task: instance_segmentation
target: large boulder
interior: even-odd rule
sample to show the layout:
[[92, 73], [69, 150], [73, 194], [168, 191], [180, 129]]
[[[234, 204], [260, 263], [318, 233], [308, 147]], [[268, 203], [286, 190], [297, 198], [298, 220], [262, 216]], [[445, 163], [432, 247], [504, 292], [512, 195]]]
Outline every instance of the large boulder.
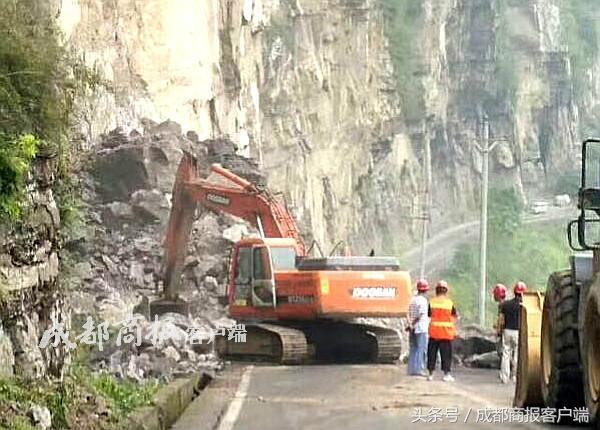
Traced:
[[139, 216], [139, 220], [146, 222], [152, 222], [159, 221], [166, 225], [169, 216], [170, 208], [170, 204], [165, 194], [157, 189], [150, 190], [138, 190], [133, 193], [131, 197], [131, 203], [133, 207], [133, 212]]
[[180, 127], [170, 121], [157, 125], [149, 124], [143, 135], [135, 131], [126, 136], [122, 130], [118, 129], [101, 138], [102, 149], [98, 152], [94, 169], [94, 173], [97, 183], [97, 190], [104, 203], [116, 200], [126, 202], [134, 192], [140, 189], [157, 189], [164, 193], [171, 193], [178, 165], [184, 150], [194, 152], [193, 143], [186, 137], [182, 135]]
[[130, 204], [123, 202], [118, 201], [114, 201], [105, 205], [102, 209], [102, 222], [107, 226], [112, 227], [116, 227], [121, 224], [125, 222], [130, 222], [134, 220], [134, 215], [133, 210]]
[[258, 163], [251, 159], [245, 158], [237, 155], [235, 146], [230, 140], [224, 139], [211, 139], [202, 142], [207, 149], [207, 153], [209, 162], [220, 164], [225, 168], [256, 185], [261, 187], [266, 185], [266, 177], [262, 173], [258, 167]]
[[493, 351], [482, 354], [477, 354], [466, 358], [463, 362], [465, 366], [478, 368], [499, 369], [500, 367], [500, 358], [497, 352]]
[[464, 358], [469, 356], [491, 352], [495, 353], [497, 340], [493, 330], [480, 327], [476, 325], [468, 325], [461, 329], [457, 338], [454, 342], [453, 349], [456, 355]]
[[37, 429], [45, 430], [52, 428], [52, 418], [50, 410], [47, 407], [35, 404], [32, 404], [28, 412], [30, 418]]

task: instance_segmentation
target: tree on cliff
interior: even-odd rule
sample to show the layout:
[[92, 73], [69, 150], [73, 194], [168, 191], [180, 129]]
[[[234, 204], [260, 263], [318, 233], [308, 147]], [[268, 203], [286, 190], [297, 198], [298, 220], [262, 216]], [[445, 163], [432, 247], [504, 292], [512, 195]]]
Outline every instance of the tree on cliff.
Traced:
[[73, 59], [60, 43], [60, 35], [51, 17], [36, 0], [0, 0], [0, 92], [0, 217], [14, 220], [20, 216], [25, 176], [32, 160], [38, 152], [40, 145], [44, 145], [58, 155], [59, 165], [58, 198], [63, 210], [69, 210], [70, 189], [69, 178], [69, 150], [68, 145], [74, 102], [78, 94], [93, 82], [93, 76], [77, 61]]

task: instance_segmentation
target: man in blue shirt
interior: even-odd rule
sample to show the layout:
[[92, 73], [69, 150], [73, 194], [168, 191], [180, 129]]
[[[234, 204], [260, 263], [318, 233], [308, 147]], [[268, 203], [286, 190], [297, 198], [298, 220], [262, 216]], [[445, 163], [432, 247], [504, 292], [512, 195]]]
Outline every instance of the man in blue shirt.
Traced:
[[417, 283], [417, 294], [412, 299], [409, 305], [408, 326], [408, 330], [410, 335], [409, 340], [408, 374], [418, 376], [426, 376], [426, 363], [428, 340], [429, 321], [428, 310], [429, 303], [427, 297], [429, 286], [427, 280], [419, 280]]

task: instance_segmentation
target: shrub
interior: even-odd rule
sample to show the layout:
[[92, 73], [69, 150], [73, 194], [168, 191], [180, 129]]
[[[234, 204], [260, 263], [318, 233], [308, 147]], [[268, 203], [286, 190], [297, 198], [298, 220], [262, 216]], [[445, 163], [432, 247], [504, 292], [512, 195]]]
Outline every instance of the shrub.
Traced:
[[[544, 290], [549, 274], [565, 267], [568, 263], [569, 252], [565, 236], [564, 225], [538, 227], [522, 226], [513, 231], [510, 236], [500, 234], [494, 238], [490, 237], [488, 254], [487, 277], [488, 281], [487, 292], [487, 321], [490, 326], [496, 314], [497, 308], [491, 297], [491, 287], [496, 283], [503, 283], [508, 286], [519, 280], [525, 281], [531, 289]], [[453, 257], [451, 267], [441, 275], [452, 285], [452, 296], [456, 302], [463, 320], [467, 322], [476, 322], [479, 293], [479, 247], [477, 243], [461, 245]]]
[[521, 199], [514, 188], [509, 188], [503, 189], [491, 188], [488, 203], [488, 208], [490, 231], [490, 236], [505, 236], [510, 237], [519, 227], [521, 223], [521, 218], [523, 210], [523, 203]]
[[62, 189], [68, 195], [57, 198], [61, 212], [63, 202], [69, 202], [74, 189], [71, 184], [69, 136], [72, 125], [72, 113], [76, 98], [89, 89], [94, 89], [101, 83], [97, 76], [69, 54], [60, 43], [59, 32], [54, 23], [54, 18], [44, 3], [36, 0], [0, 0], [0, 89], [0, 210], [11, 219], [18, 218], [20, 211], [23, 181], [37, 148], [42, 142], [54, 148], [58, 154], [59, 166], [57, 182], [66, 184]]
[[550, 185], [552, 190], [556, 194], [567, 194], [571, 196], [576, 196], [580, 185], [580, 172], [574, 170], [572, 171], [562, 172], [555, 175]]
[[7, 217], [12, 220], [19, 218], [22, 210], [22, 199], [25, 189], [26, 174], [29, 170], [31, 162], [37, 154], [41, 143], [31, 134], [24, 135], [16, 139], [4, 134], [0, 134], [0, 217]]

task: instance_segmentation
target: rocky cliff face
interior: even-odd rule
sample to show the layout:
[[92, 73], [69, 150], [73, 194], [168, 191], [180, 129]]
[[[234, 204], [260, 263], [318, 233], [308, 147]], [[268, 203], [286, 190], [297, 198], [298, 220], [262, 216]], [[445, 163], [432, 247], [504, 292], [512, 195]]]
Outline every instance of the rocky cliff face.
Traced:
[[59, 254], [60, 243], [59, 234], [60, 218], [52, 190], [55, 167], [54, 159], [39, 157], [34, 163], [28, 187], [27, 199], [22, 220], [16, 225], [8, 226], [4, 223], [0, 228], [0, 375], [10, 375], [14, 373], [25, 378], [39, 378], [48, 375], [61, 377], [65, 363], [70, 359], [68, 351], [63, 344], [56, 347], [40, 348], [39, 343], [45, 331], [51, 328], [55, 322], [68, 330], [70, 326], [70, 313], [64, 299], [66, 293], [59, 285]]
[[383, 6], [379, 0], [233, 0], [153, 1], [53, 0], [49, 7], [56, 16], [68, 42], [108, 84], [81, 103], [81, 130], [91, 144], [99, 134], [115, 127], [138, 128], [142, 117], [180, 122], [184, 130], [194, 130], [200, 139], [228, 136], [236, 143], [238, 153], [256, 158], [268, 176], [270, 186], [283, 192], [305, 231], [329, 248], [339, 240], [348, 240], [358, 253], [374, 249], [400, 253], [420, 230], [415, 218], [424, 200], [428, 171], [432, 171], [433, 229], [467, 218], [478, 202], [480, 158], [473, 143], [479, 134], [478, 118], [486, 112], [492, 125], [492, 134], [509, 138], [493, 153], [493, 180], [516, 185], [525, 196], [545, 175], [572, 165], [578, 137], [579, 104], [589, 110], [596, 104], [593, 96], [577, 101], [573, 89], [573, 76], [559, 4], [552, 0], [423, 1], [418, 5], [419, 29], [410, 35], [420, 67], [408, 76], [422, 107], [417, 116], [407, 115], [406, 101], [398, 91], [393, 77], [401, 66], [391, 60]]
[[274, 188], [283, 191], [304, 229], [328, 248], [338, 240], [349, 240], [358, 248], [397, 249], [411, 224], [399, 216], [408, 213], [416, 198], [418, 160], [407, 136], [403, 135], [399, 104], [394, 96], [393, 78], [383, 30], [383, 17], [376, 1], [309, 1], [287, 2], [256, 0], [212, 2], [133, 1], [113, 3], [93, 0], [70, 0], [57, 5], [58, 19], [70, 44], [85, 55], [86, 63], [100, 72], [110, 84], [84, 103], [82, 111], [83, 131], [92, 142], [98, 133], [116, 126], [139, 127], [142, 115], [156, 120], [171, 119], [180, 123], [184, 129], [196, 131], [200, 139], [227, 135], [236, 143], [239, 153], [257, 158]]
[[[494, 0], [490, 1], [423, 2], [425, 29], [438, 28], [439, 32], [425, 30], [420, 36], [429, 49], [425, 50], [423, 61], [427, 70], [420, 82], [423, 87], [426, 109], [431, 125], [426, 128], [435, 135], [429, 141], [432, 146], [435, 184], [444, 182], [439, 173], [447, 169], [434, 168], [446, 165], [456, 172], [453, 176], [459, 184], [455, 189], [467, 195], [476, 189], [479, 158], [472, 145], [480, 134], [478, 118], [484, 113], [489, 116], [492, 136], [508, 138], [492, 155], [495, 179], [516, 184], [524, 192], [545, 180], [544, 173], [554, 173], [566, 168], [572, 168], [578, 139], [578, 111], [573, 90], [573, 78], [568, 51], [561, 25], [561, 17], [558, 5], [551, 1], [536, 1], [518, 2]], [[444, 201], [442, 194], [448, 190], [441, 189], [442, 193], [434, 193], [434, 200]], [[470, 200], [455, 196], [466, 204]]]

